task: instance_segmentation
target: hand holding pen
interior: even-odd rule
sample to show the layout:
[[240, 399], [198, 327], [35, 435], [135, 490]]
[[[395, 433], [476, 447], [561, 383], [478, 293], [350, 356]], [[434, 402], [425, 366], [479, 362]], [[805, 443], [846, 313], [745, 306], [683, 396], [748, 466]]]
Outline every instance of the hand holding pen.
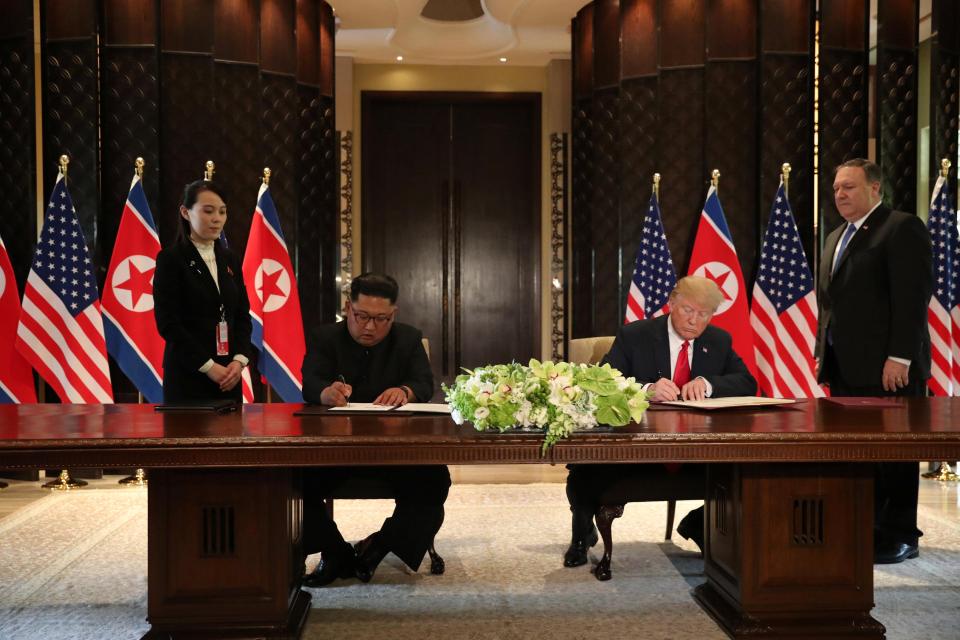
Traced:
[[352, 386], [348, 384], [341, 373], [337, 380], [327, 387], [321, 393], [321, 404], [329, 406], [347, 406], [349, 403], [348, 399], [352, 393]]

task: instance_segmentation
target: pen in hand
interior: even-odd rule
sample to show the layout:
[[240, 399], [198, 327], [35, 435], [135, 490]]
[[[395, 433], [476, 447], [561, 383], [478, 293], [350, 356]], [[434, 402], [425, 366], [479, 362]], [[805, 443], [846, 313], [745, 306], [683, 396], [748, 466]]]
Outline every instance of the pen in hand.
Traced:
[[343, 375], [338, 373], [338, 379], [346, 388], [341, 391], [343, 395], [346, 400], [345, 406], [349, 406], [349, 397], [352, 391], [352, 389], [347, 383]]

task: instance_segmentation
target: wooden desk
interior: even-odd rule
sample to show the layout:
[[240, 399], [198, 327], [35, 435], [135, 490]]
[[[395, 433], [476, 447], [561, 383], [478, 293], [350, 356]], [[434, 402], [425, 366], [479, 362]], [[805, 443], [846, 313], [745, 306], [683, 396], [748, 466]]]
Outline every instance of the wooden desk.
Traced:
[[705, 562], [706, 581], [693, 595], [733, 638], [884, 637], [884, 629], [869, 613], [873, 606], [871, 465], [873, 461], [960, 459], [960, 399], [906, 399], [895, 408], [843, 408], [824, 401], [805, 402], [788, 409], [742, 410], [708, 413], [667, 410], [650, 411], [642, 423], [609, 433], [578, 434], [541, 458], [539, 434], [490, 435], [455, 425], [446, 416], [350, 416], [293, 418], [296, 405], [253, 405], [238, 414], [157, 414], [144, 405], [0, 405], [0, 468], [141, 467], [150, 468], [148, 619], [152, 626], [146, 637], [297, 637], [309, 612], [310, 595], [299, 588], [303, 569], [299, 467], [320, 465], [647, 462], [705, 462], [709, 465]]

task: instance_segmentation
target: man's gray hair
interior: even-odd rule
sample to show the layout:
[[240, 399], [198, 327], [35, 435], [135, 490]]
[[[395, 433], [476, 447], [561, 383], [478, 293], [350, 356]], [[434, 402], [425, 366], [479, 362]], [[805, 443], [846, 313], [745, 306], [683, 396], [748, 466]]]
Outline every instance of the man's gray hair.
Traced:
[[677, 296], [682, 296], [691, 301], [715, 311], [724, 300], [724, 294], [713, 280], [699, 276], [685, 276], [679, 280], [670, 295], [671, 305]]

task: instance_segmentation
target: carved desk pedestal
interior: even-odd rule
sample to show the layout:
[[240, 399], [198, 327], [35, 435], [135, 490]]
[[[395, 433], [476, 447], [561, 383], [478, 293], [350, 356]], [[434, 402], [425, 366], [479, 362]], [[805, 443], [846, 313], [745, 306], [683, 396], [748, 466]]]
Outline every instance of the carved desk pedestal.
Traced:
[[710, 465], [707, 476], [705, 573], [708, 581], [695, 589], [694, 597], [732, 638], [884, 638], [885, 627], [869, 615], [873, 605], [873, 467], [868, 464], [806, 464], [750, 464]]

